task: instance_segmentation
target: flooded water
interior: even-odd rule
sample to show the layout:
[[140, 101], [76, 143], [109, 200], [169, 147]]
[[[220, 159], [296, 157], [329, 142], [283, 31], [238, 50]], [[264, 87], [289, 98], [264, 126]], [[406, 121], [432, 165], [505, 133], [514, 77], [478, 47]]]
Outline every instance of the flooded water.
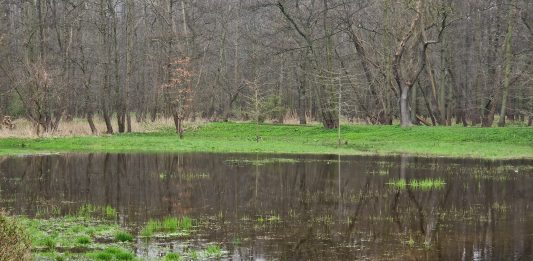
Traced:
[[[454, 160], [438, 158], [388, 157], [291, 156], [283, 155], [201, 154], [66, 154], [0, 158], [0, 206], [13, 214], [43, 217], [74, 213], [87, 202], [97, 206], [111, 206], [119, 212], [118, 222], [135, 230], [151, 218], [188, 216], [198, 221], [197, 232], [186, 239], [191, 244], [217, 242], [225, 250], [223, 259], [234, 260], [533, 260], [533, 161], [510, 161]], [[178, 248], [176, 241], [158, 245], [138, 246], [137, 255], [154, 255], [163, 248]]]

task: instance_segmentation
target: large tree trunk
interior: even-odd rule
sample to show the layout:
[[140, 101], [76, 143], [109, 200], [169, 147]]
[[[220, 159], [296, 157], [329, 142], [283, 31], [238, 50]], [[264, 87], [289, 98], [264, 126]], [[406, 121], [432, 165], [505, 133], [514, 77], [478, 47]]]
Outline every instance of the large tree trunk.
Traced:
[[504, 47], [505, 62], [504, 75], [504, 82], [502, 100], [501, 108], [500, 117], [498, 124], [499, 127], [505, 127], [506, 112], [509, 92], [510, 82], [511, 67], [512, 55], [512, 39], [514, 20], [514, 11], [516, 7], [514, 5], [515, 1], [513, 0], [509, 8], [508, 28], [505, 40]]
[[410, 116], [408, 95], [410, 90], [410, 88], [408, 87], [404, 87], [401, 89], [400, 104], [400, 121], [401, 127], [408, 127], [412, 125], [412, 121]]
[[305, 57], [304, 58], [300, 65], [300, 68], [302, 72], [300, 75], [297, 71], [297, 67], [294, 67], [294, 71], [295, 77], [298, 81], [298, 105], [297, 112], [300, 124], [303, 125], [307, 124], [306, 115], [307, 108], [306, 107], [306, 89], [308, 88], [306, 70], [307, 72], [307, 61]]
[[102, 110], [103, 117], [106, 125], [106, 134], [113, 134], [113, 127], [111, 123], [111, 118], [109, 110], [110, 102], [109, 102], [111, 94], [110, 90], [109, 81], [109, 66], [111, 59], [111, 53], [109, 45], [109, 36], [107, 10], [107, 4], [106, 0], [100, 0], [100, 13], [101, 25], [102, 47], [104, 51], [103, 54], [105, 57], [103, 63], [103, 76], [104, 78], [102, 82], [101, 100]]
[[181, 140], [182, 138], [183, 140], [183, 134], [184, 132], [182, 124], [183, 124], [183, 121], [181, 117], [175, 113], [174, 112], [173, 118], [175, 126], [176, 132]]

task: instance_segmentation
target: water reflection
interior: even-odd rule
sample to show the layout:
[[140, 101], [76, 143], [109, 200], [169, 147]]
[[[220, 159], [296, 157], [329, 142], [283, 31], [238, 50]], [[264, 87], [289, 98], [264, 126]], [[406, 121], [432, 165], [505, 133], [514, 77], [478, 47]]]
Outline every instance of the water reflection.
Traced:
[[[39, 217], [75, 213], [85, 202], [100, 206], [112, 206], [118, 210], [121, 223], [135, 227], [150, 218], [187, 215], [202, 221], [199, 233], [191, 237], [191, 242], [220, 242], [228, 250], [230, 259], [335, 260], [374, 259], [397, 260], [521, 260], [533, 258], [533, 242], [533, 163], [529, 161], [500, 161], [425, 159], [406, 156], [396, 157], [287, 156], [273, 155], [188, 154], [70, 154], [24, 157], [0, 158], [0, 205], [13, 213]], [[424, 190], [408, 185], [402, 188], [386, 185], [392, 180], [418, 180], [440, 178], [447, 182], [443, 188]], [[245, 164], [230, 164], [227, 160], [247, 160]], [[268, 160], [289, 158], [293, 160]]]

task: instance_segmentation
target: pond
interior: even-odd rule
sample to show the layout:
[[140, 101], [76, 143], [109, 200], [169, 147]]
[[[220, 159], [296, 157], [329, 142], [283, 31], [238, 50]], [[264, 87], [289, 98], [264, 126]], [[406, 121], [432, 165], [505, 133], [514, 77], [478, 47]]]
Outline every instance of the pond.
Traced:
[[[100, 209], [111, 213], [111, 222], [133, 234], [134, 240], [120, 245], [142, 259], [156, 259], [174, 251], [187, 258], [235, 260], [523, 260], [533, 258], [533, 161], [522, 160], [504, 161], [435, 158], [315, 155], [191, 154], [68, 154], [7, 157], [0, 158], [0, 207], [12, 214], [42, 220], [55, 220], [62, 217], [79, 215], [84, 209], [90, 215]], [[175, 216], [179, 223], [189, 222], [193, 224], [185, 233], [161, 234], [147, 235], [146, 228], [151, 221], [162, 220]], [[196, 250], [210, 251], [210, 246], [216, 246], [217, 255], [196, 255]], [[71, 251], [56, 247], [55, 252]], [[95, 250], [88, 247], [76, 252]], [[106, 240], [91, 239], [102, 243]]]

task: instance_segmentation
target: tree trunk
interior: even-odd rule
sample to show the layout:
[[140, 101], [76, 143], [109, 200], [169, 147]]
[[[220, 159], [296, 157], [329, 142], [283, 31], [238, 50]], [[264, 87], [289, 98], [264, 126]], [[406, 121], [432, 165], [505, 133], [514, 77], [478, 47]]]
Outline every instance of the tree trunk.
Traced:
[[409, 95], [410, 87], [401, 87], [400, 106], [400, 122], [401, 127], [407, 127], [412, 126], [412, 122], [410, 117], [409, 106], [408, 93]]
[[173, 117], [175, 126], [176, 132], [181, 140], [182, 138], [183, 140], [183, 132], [184, 132], [182, 124], [183, 124], [182, 119], [180, 116], [175, 113], [174, 113]]
[[87, 120], [91, 130], [91, 132], [93, 135], [97, 134], [97, 129], [94, 123], [93, 117], [93, 113], [94, 112], [91, 111], [87, 112]]
[[305, 56], [303, 60], [300, 65], [300, 68], [302, 72], [301, 74], [298, 74], [297, 70], [298, 70], [296, 66], [294, 67], [294, 71], [296, 79], [298, 79], [299, 83], [297, 88], [298, 92], [298, 107], [297, 112], [300, 124], [303, 125], [307, 124], [306, 115], [306, 97], [307, 81], [307, 77], [306, 73], [307, 69], [307, 62]]
[[100, 0], [100, 15], [101, 23], [102, 46], [105, 51], [104, 53], [105, 57], [103, 63], [103, 76], [104, 78], [102, 82], [103, 84], [101, 93], [102, 107], [102, 112], [103, 116], [106, 126], [106, 134], [113, 134], [113, 128], [111, 122], [111, 118], [109, 110], [109, 100], [111, 96], [109, 81], [110, 76], [109, 73], [109, 65], [111, 58], [111, 53], [109, 45], [109, 41], [108, 18], [106, 14], [107, 6], [106, 0]]
[[500, 115], [500, 118], [498, 124], [499, 127], [505, 127], [506, 112], [509, 92], [510, 82], [511, 67], [512, 55], [512, 39], [514, 20], [514, 11], [516, 7], [514, 5], [515, 1], [513, 0], [509, 8], [508, 28], [504, 45], [505, 62], [504, 75], [504, 82], [502, 100]]

